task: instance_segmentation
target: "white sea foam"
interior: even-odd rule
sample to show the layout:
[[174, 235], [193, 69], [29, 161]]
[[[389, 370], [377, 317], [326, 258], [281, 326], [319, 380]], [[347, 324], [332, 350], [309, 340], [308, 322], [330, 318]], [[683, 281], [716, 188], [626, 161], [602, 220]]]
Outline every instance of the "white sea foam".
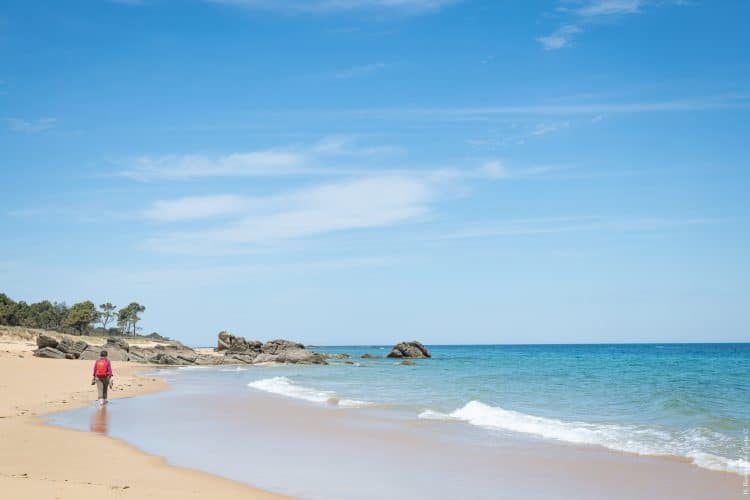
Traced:
[[567, 422], [555, 419], [545, 418], [487, 405], [479, 401], [472, 401], [448, 414], [426, 409], [418, 418], [438, 420], [459, 420], [474, 425], [486, 428], [516, 432], [577, 444], [598, 445], [614, 450], [646, 455], [670, 455], [688, 458], [697, 465], [706, 469], [731, 472], [743, 474], [750, 470], [750, 462], [740, 459], [731, 459], [704, 451], [708, 443], [715, 446], [730, 439], [725, 435], [705, 429], [692, 429], [680, 432], [672, 432], [637, 426], [606, 424], [595, 424], [584, 422]]
[[246, 371], [249, 369], [236, 366], [238, 367], [230, 368], [226, 368], [219, 370], [222, 372], [239, 372]]
[[280, 376], [259, 380], [249, 383], [248, 386], [262, 391], [311, 402], [350, 408], [368, 406], [372, 404], [371, 402], [348, 399], [341, 399], [332, 391], [323, 391], [294, 384], [291, 380], [286, 377]]

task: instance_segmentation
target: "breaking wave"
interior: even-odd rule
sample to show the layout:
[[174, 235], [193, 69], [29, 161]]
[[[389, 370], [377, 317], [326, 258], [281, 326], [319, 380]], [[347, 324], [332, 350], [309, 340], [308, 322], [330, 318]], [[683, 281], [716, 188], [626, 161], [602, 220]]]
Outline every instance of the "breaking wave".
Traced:
[[347, 399], [340, 399], [335, 392], [319, 390], [295, 384], [288, 377], [279, 376], [255, 381], [248, 384], [249, 387], [266, 392], [316, 403], [328, 404], [335, 406], [350, 408], [369, 406], [373, 403], [366, 401]]
[[732, 438], [717, 432], [701, 428], [696, 428], [683, 431], [669, 431], [631, 425], [595, 424], [584, 422], [568, 422], [526, 414], [487, 405], [479, 401], [472, 401], [448, 414], [426, 409], [418, 417], [424, 419], [461, 421], [484, 428], [510, 431], [577, 444], [598, 445], [614, 450], [644, 455], [673, 456], [687, 458], [696, 465], [711, 470], [723, 471], [744, 474], [750, 469], [750, 461], [727, 458], [706, 450], [725, 449], [732, 447]]

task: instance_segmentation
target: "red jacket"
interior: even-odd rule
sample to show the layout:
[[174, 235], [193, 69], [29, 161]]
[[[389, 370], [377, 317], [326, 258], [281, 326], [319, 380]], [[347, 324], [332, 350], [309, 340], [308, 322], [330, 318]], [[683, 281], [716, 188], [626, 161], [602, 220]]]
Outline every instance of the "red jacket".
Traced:
[[[110, 360], [106, 358], [104, 358], [107, 364], [107, 371], [106, 376], [112, 376], [113, 374]], [[93, 375], [96, 376], [96, 367], [97, 363], [103, 358], [101, 358], [94, 363], [93, 371]]]

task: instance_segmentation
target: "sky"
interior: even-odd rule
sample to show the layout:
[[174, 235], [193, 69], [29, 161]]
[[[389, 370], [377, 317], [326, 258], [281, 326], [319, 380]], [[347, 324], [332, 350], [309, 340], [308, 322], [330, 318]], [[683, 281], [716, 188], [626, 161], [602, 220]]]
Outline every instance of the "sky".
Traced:
[[262, 340], [284, 338], [323, 345], [384, 344], [415, 338], [429, 344], [750, 341], [750, 57], [750, 3], [744, 1], [672, 0], [167, 0], [7, 1], [0, 4], [0, 290], [17, 300], [144, 304], [143, 333], [155, 331], [194, 345], [212, 345], [219, 330]]

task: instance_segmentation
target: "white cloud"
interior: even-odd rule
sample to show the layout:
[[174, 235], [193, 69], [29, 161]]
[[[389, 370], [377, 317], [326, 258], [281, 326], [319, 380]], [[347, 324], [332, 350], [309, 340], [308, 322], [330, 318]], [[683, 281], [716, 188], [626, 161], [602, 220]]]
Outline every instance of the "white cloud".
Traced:
[[249, 8], [291, 12], [325, 13], [324, 12], [380, 9], [395, 10], [407, 12], [423, 12], [436, 10], [447, 5], [455, 3], [461, 0], [209, 0], [210, 2]]
[[500, 161], [494, 160], [485, 163], [477, 169], [476, 176], [492, 179], [498, 179], [507, 178], [511, 176], [509, 169]]
[[249, 246], [351, 230], [389, 226], [413, 220], [426, 215], [434, 195], [433, 187], [428, 182], [409, 177], [385, 175], [344, 182], [332, 183], [265, 198], [223, 200], [219, 197], [202, 197], [158, 202], [154, 206], [173, 207], [172, 213], [176, 218], [196, 213], [201, 216], [245, 209], [235, 221], [208, 230], [175, 232], [151, 239], [146, 246], [161, 251], [207, 254], [232, 252]]
[[314, 155], [323, 156], [345, 156], [368, 157], [400, 153], [404, 150], [391, 145], [363, 146], [359, 145], [355, 136], [347, 135], [334, 135], [325, 137], [316, 143], [310, 148], [309, 152]]
[[546, 36], [538, 37], [537, 41], [541, 43], [546, 50], [556, 50], [570, 46], [571, 40], [573, 36], [581, 31], [581, 29], [573, 25], [564, 25], [552, 34]]
[[477, 223], [466, 225], [460, 229], [443, 233], [439, 239], [489, 238], [494, 237], [527, 236], [563, 233], [600, 231], [629, 232], [650, 231], [696, 225], [706, 223], [704, 219], [669, 219], [654, 217], [632, 218], [619, 218], [604, 216], [562, 216], [511, 220]]
[[388, 68], [390, 66], [385, 63], [371, 63], [373, 64], [368, 64], [356, 66], [333, 72], [330, 76], [335, 79], [349, 79], [362, 77], [371, 75]]
[[55, 126], [57, 122], [57, 118], [47, 117], [46, 117], [35, 120], [28, 120], [13, 118], [8, 119], [9, 126], [12, 131], [34, 133], [40, 132], [51, 128]]
[[673, 112], [685, 111], [731, 109], [747, 109], [750, 105], [750, 101], [747, 96], [727, 94], [692, 98], [656, 101], [606, 102], [559, 104], [544, 104], [503, 106], [424, 108], [408, 107], [376, 108], [324, 113], [328, 115], [352, 115], [364, 118], [379, 119], [390, 119], [463, 120], [479, 117], [486, 118], [494, 115], [513, 116], [578, 115]]
[[248, 208], [250, 204], [249, 199], [233, 195], [212, 195], [208, 196], [187, 197], [171, 200], [161, 200], [156, 202], [150, 207], [142, 212], [143, 216], [148, 219], [159, 221], [169, 222], [207, 218], [237, 213]]
[[[117, 173], [118, 175], [141, 181], [177, 179], [189, 179], [207, 177], [257, 177], [357, 175], [369, 173], [358, 168], [331, 166], [331, 160], [337, 157], [348, 159], [355, 157], [361, 160], [399, 153], [400, 149], [389, 145], [361, 146], [355, 136], [335, 135], [326, 137], [316, 143], [306, 147], [240, 152], [221, 155], [190, 154], [184, 155], [143, 156], [127, 161], [127, 166]], [[318, 166], [324, 161], [327, 166]]]
[[573, 17], [572, 22], [562, 26], [558, 30], [547, 36], [538, 37], [537, 41], [541, 43], [545, 50], [555, 50], [570, 46], [572, 36], [582, 31], [580, 25], [584, 23], [588, 24], [618, 16], [642, 13], [647, 5], [660, 6], [669, 4], [676, 5], [683, 5], [687, 3], [683, 0], [558, 0], [558, 11]]
[[639, 12], [642, 5], [642, 0], [593, 0], [588, 2], [583, 6], [576, 10], [576, 14], [586, 17], [609, 16], [623, 14], [630, 14]]
[[570, 122], [566, 122], [556, 123], [541, 123], [537, 124], [530, 134], [530, 135], [534, 137], [538, 137], [550, 134], [567, 128], [570, 126]]
[[165, 179], [181, 179], [201, 177], [234, 176], [277, 176], [294, 174], [298, 173], [303, 162], [303, 156], [294, 152], [274, 151], [256, 151], [252, 152], [235, 153], [213, 157], [199, 154], [183, 155], [149, 156], [143, 156], [131, 161], [131, 165], [118, 174], [138, 180]]

